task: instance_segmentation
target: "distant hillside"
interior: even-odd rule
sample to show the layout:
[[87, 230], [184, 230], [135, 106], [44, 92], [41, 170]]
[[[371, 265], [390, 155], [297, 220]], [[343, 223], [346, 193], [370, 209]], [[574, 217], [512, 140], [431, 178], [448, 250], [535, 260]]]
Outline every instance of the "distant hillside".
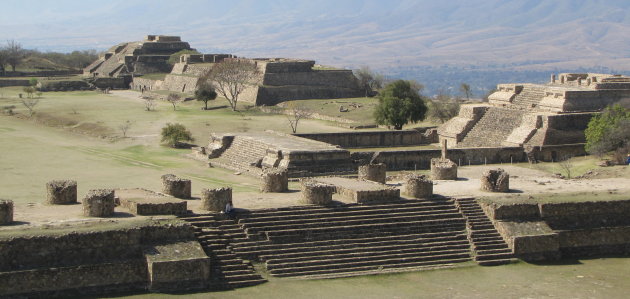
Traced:
[[626, 44], [630, 37], [630, 1], [602, 0], [469, 0], [431, 1], [395, 0], [387, 1], [349, 0], [291, 1], [287, 0], [269, 1], [244, 0], [220, 1], [153, 2], [115, 1], [87, 1], [84, 7], [53, 5], [46, 10], [40, 9], [41, 3], [16, 4], [4, 14], [29, 21], [19, 22], [0, 20], [0, 39], [15, 38], [27, 46], [42, 49], [67, 50], [82, 48], [104, 49], [116, 43], [140, 39], [146, 34], [167, 34], [180, 35], [194, 47], [205, 52], [224, 52], [251, 57], [286, 57], [315, 59], [322, 64], [354, 68], [367, 64], [390, 75], [404, 74], [414, 77], [429, 77], [460, 69], [471, 75], [461, 80], [470, 81], [479, 73], [503, 72], [546, 73], [545, 81], [551, 71], [606, 69], [618, 72], [630, 70], [630, 52]]

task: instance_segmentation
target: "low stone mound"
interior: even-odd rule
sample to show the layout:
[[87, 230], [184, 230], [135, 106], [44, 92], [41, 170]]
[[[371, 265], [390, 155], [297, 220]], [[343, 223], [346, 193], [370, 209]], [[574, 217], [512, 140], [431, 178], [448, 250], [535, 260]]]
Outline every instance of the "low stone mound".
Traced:
[[434, 180], [457, 180], [457, 171], [458, 167], [456, 163], [449, 159], [443, 158], [432, 158], [431, 161], [431, 178]]
[[261, 192], [283, 192], [288, 191], [288, 172], [286, 169], [272, 168], [264, 170], [261, 176], [261, 184], [260, 188]]
[[191, 198], [191, 182], [189, 179], [185, 179], [179, 178], [172, 174], [166, 174], [161, 177], [162, 181], [163, 193], [170, 195], [177, 198], [185, 198], [183, 199]]
[[481, 185], [480, 189], [483, 191], [494, 192], [509, 192], [509, 174], [504, 170], [499, 168], [495, 170], [488, 170], [483, 173], [481, 179]]
[[187, 213], [187, 202], [172, 197], [164, 196], [152, 191], [144, 189], [120, 189], [115, 191], [116, 197], [119, 198], [121, 207], [128, 209], [133, 215], [183, 215]]
[[339, 177], [327, 177], [325, 178], [317, 178], [315, 181], [335, 186], [335, 192], [348, 199], [360, 204], [386, 203], [388, 202], [400, 200], [400, 190], [383, 184], [371, 181], [350, 179]]
[[13, 220], [14, 206], [13, 201], [9, 200], [1, 200], [0, 198], [0, 225], [10, 224]]
[[47, 192], [47, 196], [46, 203], [56, 205], [59, 204], [73, 204], [77, 203], [77, 182], [72, 180], [55, 180], [49, 181], [46, 185]]
[[112, 216], [114, 212], [115, 202], [114, 189], [97, 189], [95, 190], [90, 190], [87, 194], [83, 199], [83, 212], [84, 216], [97, 217], [108, 217]]

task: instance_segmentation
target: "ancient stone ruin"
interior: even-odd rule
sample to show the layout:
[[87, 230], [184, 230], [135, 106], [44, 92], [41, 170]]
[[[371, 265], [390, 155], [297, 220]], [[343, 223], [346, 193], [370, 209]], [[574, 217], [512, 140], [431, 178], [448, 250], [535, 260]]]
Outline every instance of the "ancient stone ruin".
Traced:
[[115, 189], [115, 196], [119, 199], [121, 207], [127, 209], [131, 213], [135, 215], [183, 215], [187, 213], [187, 202], [183, 200], [168, 196], [163, 195], [146, 189], [137, 188], [135, 189]]
[[434, 180], [457, 180], [457, 171], [458, 167], [456, 163], [447, 158], [447, 140], [442, 140], [441, 145], [442, 145], [441, 154], [441, 158], [435, 158], [431, 159], [431, 178]]
[[377, 164], [370, 164], [359, 166], [358, 171], [358, 178], [364, 180], [368, 180], [384, 184], [386, 181], [386, 170], [387, 168], [385, 164], [381, 163]]
[[618, 75], [587, 73], [581, 74], [561, 73], [558, 80], [552, 79], [548, 84], [498, 84], [496, 92], [490, 95], [488, 103], [463, 105], [460, 110], [459, 115], [437, 128], [441, 140], [448, 140], [451, 147], [463, 148], [486, 147], [536, 147], [543, 150], [545, 161], [557, 161], [563, 155], [579, 155], [585, 153], [582, 145], [585, 141], [584, 131], [594, 112], [600, 111], [608, 105], [630, 97], [630, 77]]
[[264, 169], [261, 177], [261, 181], [260, 192], [284, 192], [288, 191], [288, 172], [286, 169], [276, 168]]
[[387, 203], [400, 200], [400, 189], [383, 184], [374, 181], [353, 179], [341, 177], [319, 177], [312, 180], [321, 183], [331, 185], [335, 187], [334, 191], [342, 197], [358, 204], [364, 204]]
[[191, 198], [191, 182], [189, 179], [185, 179], [179, 178], [172, 174], [166, 174], [161, 177], [162, 181], [162, 192], [177, 198], [181, 198], [186, 199]]
[[84, 216], [95, 217], [109, 217], [113, 215], [115, 206], [115, 197], [113, 189], [98, 189], [94, 190], [90, 190], [82, 200], [83, 208], [83, 212]]
[[49, 181], [46, 185], [47, 192], [47, 196], [46, 203], [56, 205], [59, 204], [73, 204], [77, 203], [77, 182], [72, 180], [55, 180]]
[[433, 183], [427, 176], [414, 174], [410, 174], [405, 177], [405, 194], [406, 194], [415, 198], [431, 198], [433, 194]]
[[208, 211], [215, 212], [220, 212], [225, 211], [228, 204], [232, 205], [232, 188], [228, 187], [220, 187], [222, 188], [210, 189], [202, 189], [201, 194], [201, 208]]
[[9, 224], [13, 222], [14, 206], [13, 201], [9, 200], [4, 200], [0, 199], [0, 225], [4, 225]]
[[332, 195], [335, 191], [335, 186], [329, 184], [318, 182], [309, 179], [305, 179], [301, 181], [301, 202], [305, 204], [328, 205], [332, 203]]
[[503, 169], [500, 168], [495, 170], [488, 170], [483, 172], [481, 179], [481, 185], [480, 189], [484, 191], [493, 192], [509, 192], [509, 174]]

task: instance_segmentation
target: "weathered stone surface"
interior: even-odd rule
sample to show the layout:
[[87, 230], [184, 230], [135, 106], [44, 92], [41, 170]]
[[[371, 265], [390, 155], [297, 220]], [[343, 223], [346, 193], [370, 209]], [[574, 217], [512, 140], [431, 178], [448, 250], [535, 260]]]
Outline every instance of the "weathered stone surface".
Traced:
[[113, 215], [115, 206], [114, 193], [114, 189], [98, 189], [94, 190], [90, 190], [87, 194], [83, 199], [83, 212], [84, 216], [99, 217], [109, 217]]
[[509, 174], [503, 169], [500, 168], [495, 170], [488, 170], [483, 173], [481, 179], [481, 185], [480, 189], [483, 191], [494, 192], [509, 192]]
[[418, 175], [412, 174], [407, 176], [406, 175], [405, 192], [406, 194], [415, 198], [430, 198], [433, 194], [433, 182], [427, 177], [423, 175]]
[[46, 183], [47, 194], [47, 198], [46, 202], [49, 204], [73, 204], [77, 203], [77, 182], [72, 180], [54, 180]]
[[288, 190], [288, 171], [283, 168], [272, 168], [264, 170], [261, 176], [261, 184], [260, 188], [261, 192], [284, 192]]
[[321, 183], [310, 180], [301, 180], [301, 191], [302, 193], [301, 202], [307, 204], [326, 205], [332, 203], [332, 195], [335, 191], [335, 186], [329, 184]]
[[493, 220], [512, 220], [517, 221], [539, 219], [541, 218], [540, 211], [537, 203], [515, 203], [485, 202], [481, 202], [480, 205], [489, 218]]
[[543, 221], [520, 221], [516, 222], [504, 221], [497, 221], [495, 226], [515, 255], [520, 258], [529, 261], [536, 261], [556, 259], [560, 258], [560, 248], [558, 235]]
[[448, 159], [437, 158], [433, 158], [431, 161], [431, 178], [434, 180], [457, 180], [457, 170], [458, 166], [452, 161]]
[[144, 250], [144, 253], [147, 263], [149, 282], [149, 290], [155, 292], [194, 290], [202, 289], [208, 286], [210, 275], [210, 258], [205, 254], [198, 241], [188, 241], [168, 244], [151, 246]]
[[210, 211], [217, 212], [225, 211], [226, 206], [228, 203], [232, 206], [232, 188], [228, 187], [220, 187], [222, 188], [210, 189], [202, 189], [201, 194], [201, 209]]
[[170, 196], [165, 196], [152, 191], [150, 190], [137, 188], [135, 189], [117, 189], [115, 192], [115, 196], [120, 200], [120, 206], [127, 209], [134, 215], [182, 215], [187, 213], [187, 202], [183, 200], [177, 199]]
[[320, 177], [312, 180], [316, 182], [334, 186], [336, 193], [345, 198], [360, 204], [384, 203], [400, 200], [400, 189], [383, 184], [367, 180], [361, 180], [339, 177]]
[[4, 200], [0, 199], [0, 225], [4, 225], [13, 222], [14, 205], [12, 200]]
[[358, 175], [359, 179], [373, 181], [378, 182], [384, 184], [386, 181], [386, 168], [387, 170], [386, 164], [380, 163], [378, 164], [370, 164], [359, 166], [358, 171]]
[[182, 198], [186, 199], [191, 197], [191, 181], [187, 179], [178, 178], [178, 177], [172, 174], [166, 174], [161, 177], [162, 179], [163, 193], [173, 196], [177, 198]]

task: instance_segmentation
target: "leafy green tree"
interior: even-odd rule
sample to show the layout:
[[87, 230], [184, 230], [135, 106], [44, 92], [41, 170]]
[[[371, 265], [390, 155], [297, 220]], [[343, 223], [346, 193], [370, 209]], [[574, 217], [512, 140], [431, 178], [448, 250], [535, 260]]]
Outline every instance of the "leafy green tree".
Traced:
[[627, 145], [630, 141], [630, 130], [627, 128], [630, 123], [630, 110], [618, 104], [606, 108], [601, 114], [595, 116], [591, 119], [585, 132], [586, 142], [586, 150], [590, 153], [600, 155], [604, 153]]
[[208, 110], [208, 101], [215, 100], [217, 96], [217, 93], [212, 86], [208, 85], [201, 85], [195, 92], [195, 99], [196, 97], [197, 101], [201, 101], [204, 102], [205, 106], [204, 105], [204, 110]]
[[172, 65], [173, 65], [180, 62], [180, 56], [184, 55], [185, 54], [201, 54], [201, 53], [195, 50], [182, 50], [172, 54], [171, 54], [167, 62]]
[[34, 87], [35, 86], [38, 84], [38, 79], [36, 78], [30, 78], [29, 81], [29, 85]]
[[182, 142], [195, 141], [191, 133], [183, 124], [177, 123], [172, 124], [167, 122], [167, 125], [161, 129], [161, 141], [166, 144], [172, 147], [176, 147], [180, 146]]
[[397, 130], [401, 130], [404, 124], [415, 123], [425, 119], [427, 108], [422, 97], [417, 90], [412, 85], [410, 81], [398, 80], [390, 83], [382, 89], [379, 95], [379, 102], [374, 112], [375, 121], [379, 124], [384, 125], [391, 125]]

